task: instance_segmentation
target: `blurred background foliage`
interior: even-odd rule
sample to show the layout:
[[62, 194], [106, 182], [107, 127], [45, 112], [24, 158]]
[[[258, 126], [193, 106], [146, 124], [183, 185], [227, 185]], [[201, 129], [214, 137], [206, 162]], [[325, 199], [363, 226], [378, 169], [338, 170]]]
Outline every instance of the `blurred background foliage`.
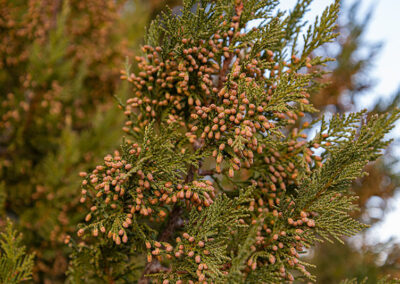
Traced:
[[[338, 23], [338, 31], [340, 35], [334, 45], [320, 51], [335, 59], [326, 68], [328, 72], [320, 81], [326, 86], [320, 91], [311, 94], [311, 101], [321, 112], [317, 115], [328, 115], [332, 113], [341, 113], [358, 110], [364, 106], [357, 105], [357, 101], [369, 90], [374, 86], [374, 80], [369, 74], [375, 64], [382, 45], [381, 43], [370, 43], [365, 40], [365, 34], [373, 16], [373, 6], [365, 16], [360, 13], [360, 8], [362, 1], [356, 1], [347, 9], [342, 11]], [[345, 245], [325, 243], [319, 245], [305, 257], [319, 268], [315, 272], [319, 283], [339, 283], [343, 278], [351, 279], [356, 278], [360, 281], [368, 277], [366, 283], [377, 283], [380, 278], [387, 274], [398, 277], [400, 276], [400, 245], [390, 241], [388, 243], [371, 245], [367, 240], [368, 228], [364, 233], [351, 240], [346, 240]], [[373, 164], [368, 165], [366, 169], [369, 175], [354, 182], [351, 190], [359, 196], [358, 203], [361, 210], [353, 214], [371, 227], [383, 220], [388, 202], [400, 187], [400, 173], [395, 170], [395, 164], [399, 162], [393, 154], [393, 145], [386, 150], [384, 157]], [[378, 100], [371, 110], [374, 113], [383, 113], [400, 104], [400, 90], [397, 94], [393, 94], [390, 101]]]
[[27, 248], [36, 253], [33, 279], [38, 282], [51, 283], [64, 282], [68, 251], [63, 242], [66, 235], [74, 232], [76, 223], [83, 218], [78, 199], [80, 180], [77, 174], [80, 170], [86, 170], [98, 162], [95, 157], [102, 157], [120, 143], [122, 118], [112, 95], [124, 97], [127, 89], [119, 79], [119, 72], [123, 67], [125, 58], [134, 56], [137, 51], [144, 29], [154, 10], [161, 4], [150, 1], [78, 0], [14, 0], [1, 0], [0, 6], [0, 174], [3, 215], [9, 216], [23, 234]]
[[[132, 58], [137, 54], [146, 24], [167, 5], [173, 8], [179, 6], [180, 0], [11, 0], [0, 0], [0, 205], [1, 227], [5, 227], [7, 215], [15, 224], [17, 229], [24, 234], [22, 241], [29, 251], [35, 253], [33, 281], [43, 283], [64, 283], [68, 261], [68, 248], [64, 244], [65, 235], [74, 233], [76, 224], [84, 217], [78, 201], [80, 183], [78, 171], [86, 171], [98, 163], [98, 159], [120, 144], [122, 118], [112, 95], [123, 98], [127, 93], [127, 87], [119, 78], [119, 71], [124, 68], [126, 57]], [[365, 42], [364, 34], [372, 16], [371, 12], [360, 19], [358, 3], [343, 11], [338, 23], [338, 30], [341, 34], [335, 45], [319, 51], [337, 59], [325, 68], [329, 72], [321, 79], [322, 91], [310, 94], [313, 104], [322, 111], [317, 115], [356, 110], [357, 98], [374, 85], [374, 80], [368, 74], [373, 66], [381, 44]], [[400, 246], [395, 243], [368, 245], [362, 235], [355, 240], [346, 240], [345, 245], [321, 244], [304, 257], [318, 266], [318, 283], [338, 283], [345, 278], [369, 279], [367, 283], [376, 283], [377, 279], [389, 273], [400, 278]], [[354, 183], [353, 190], [359, 197], [360, 211], [354, 214], [372, 226], [383, 218], [387, 202], [399, 187], [400, 175], [394, 171], [392, 165], [397, 162], [388, 149], [386, 159], [368, 166], [367, 170], [370, 175]], [[374, 108], [374, 112], [384, 112], [398, 104], [400, 93], [388, 102], [378, 102]], [[383, 214], [371, 214], [377, 210]]]

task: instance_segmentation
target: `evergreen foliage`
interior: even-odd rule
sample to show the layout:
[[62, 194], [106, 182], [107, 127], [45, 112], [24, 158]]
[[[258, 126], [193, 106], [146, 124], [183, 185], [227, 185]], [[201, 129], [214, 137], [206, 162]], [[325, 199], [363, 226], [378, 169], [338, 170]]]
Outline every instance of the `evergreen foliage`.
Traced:
[[23, 281], [30, 280], [31, 278], [32, 269], [34, 264], [34, 254], [26, 254], [26, 248], [21, 244], [22, 236], [15, 231], [10, 220], [7, 220], [4, 232], [0, 232], [0, 282], [3, 283], [11, 283], [9, 284], [19, 283]]
[[[81, 203], [87, 204], [88, 212], [78, 231], [79, 242], [68, 236], [66, 241], [74, 251], [69, 271], [69, 282], [148, 283], [151, 279], [166, 283], [274, 283], [315, 279], [299, 256], [307, 249], [324, 240], [338, 240], [361, 231], [365, 226], [351, 217], [355, 198], [349, 191], [352, 182], [363, 174], [363, 169], [368, 162], [376, 160], [389, 143], [383, 139], [400, 115], [399, 109], [369, 118], [365, 111], [302, 123], [300, 118], [317, 111], [309, 102], [309, 92], [320, 87], [317, 79], [324, 75], [322, 71], [304, 72], [331, 60], [323, 57], [310, 57], [314, 50], [335, 38], [335, 25], [340, 2], [333, 3], [306, 31], [301, 44], [303, 15], [311, 1], [300, 1], [288, 15], [275, 9], [279, 1], [237, 0], [209, 1], [186, 0], [179, 16], [168, 10], [153, 21], [148, 30], [141, 56], [136, 57], [139, 71], [132, 73], [127, 67], [121, 77], [131, 83], [134, 94], [120, 105], [127, 117], [123, 129], [127, 136], [120, 150], [104, 158], [104, 162], [89, 173], [83, 172]], [[261, 26], [251, 28], [248, 23], [261, 18]], [[315, 135], [308, 134], [310, 129], [319, 129]]]
[[[315, 117], [334, 112], [344, 113], [358, 109], [360, 101], [366, 92], [371, 92], [376, 82], [375, 78], [371, 78], [370, 72], [378, 62], [376, 55], [380, 52], [380, 43], [366, 41], [366, 33], [374, 17], [374, 9], [372, 5], [365, 16], [360, 17], [361, 13], [360, 7], [364, 1], [358, 1], [351, 4], [347, 1], [342, 1], [343, 8], [339, 16], [337, 29], [340, 34], [333, 46], [317, 51], [316, 54], [327, 54], [337, 60], [329, 63], [324, 69], [330, 71], [321, 78], [321, 83], [325, 85], [323, 88], [311, 93], [310, 100], [315, 107], [321, 110]], [[355, 277], [360, 281], [367, 277], [366, 283], [377, 283], [380, 278], [389, 274], [395, 277], [400, 277], [399, 260], [400, 256], [398, 246], [394, 240], [380, 244], [371, 244], [363, 235], [359, 235], [356, 244], [347, 238], [344, 239], [345, 245], [324, 243], [317, 246], [304, 259], [316, 265], [317, 269], [312, 269], [320, 283], [337, 283], [342, 279]], [[392, 145], [385, 150], [384, 157], [375, 162], [369, 163], [364, 169], [369, 174], [354, 181], [350, 190], [359, 197], [355, 202], [361, 209], [351, 213], [352, 216], [369, 225], [371, 229], [365, 230], [361, 233], [369, 236], [377, 229], [378, 223], [384, 219], [387, 205], [393, 195], [398, 191], [400, 184], [399, 174], [396, 168], [398, 160], [393, 153], [398, 141], [394, 141]], [[381, 98], [376, 101], [369, 116], [374, 113], [384, 113], [399, 105], [400, 92], [396, 92], [389, 99]]]
[[[121, 133], [119, 127], [123, 116], [114, 104], [112, 95], [118, 94], [123, 97], [128, 89], [119, 81], [119, 70], [126, 55], [132, 55], [140, 35], [134, 28], [127, 34], [125, 24], [140, 30], [147, 18], [147, 13], [141, 10], [140, 1], [133, 12], [126, 12], [125, 1], [103, 0], [78, 1], [74, 0], [52, 1], [13, 1], [1, 0], [0, 6], [0, 144], [1, 216], [6, 215], [13, 219], [17, 229], [23, 233], [23, 243], [28, 250], [36, 253], [33, 279], [37, 282], [63, 283], [70, 249], [63, 244], [65, 236], [72, 233], [84, 214], [76, 194], [80, 184], [79, 171], [89, 169], [98, 162], [99, 158], [119, 144]], [[125, 17], [137, 12], [142, 16], [140, 21]]]

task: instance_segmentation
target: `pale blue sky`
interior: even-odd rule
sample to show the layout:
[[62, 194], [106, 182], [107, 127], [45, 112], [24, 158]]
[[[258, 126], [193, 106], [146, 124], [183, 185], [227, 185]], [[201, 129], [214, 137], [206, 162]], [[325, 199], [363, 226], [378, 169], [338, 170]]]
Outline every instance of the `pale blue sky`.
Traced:
[[[400, 0], [347, 0], [342, 7], [343, 10], [355, 1], [361, 1], [361, 18], [373, 6], [373, 16], [367, 30], [365, 38], [367, 42], [382, 42], [383, 46], [379, 54], [375, 59], [373, 68], [369, 74], [372, 78], [376, 80], [376, 85], [357, 101], [357, 108], [360, 109], [371, 107], [378, 98], [390, 98], [400, 87], [400, 72], [398, 71], [400, 66]], [[377, 225], [369, 232], [368, 236], [369, 242], [386, 241], [392, 237], [400, 241], [400, 192], [390, 201], [388, 210], [384, 221]], [[316, 15], [320, 15], [327, 5], [331, 4], [334, 0], [314, 0], [310, 10], [306, 19], [312, 23]], [[282, 0], [280, 6], [282, 10], [291, 9], [297, 1], [295, 0]], [[400, 137], [400, 122], [391, 135]], [[400, 145], [395, 145], [397, 155], [400, 156]]]

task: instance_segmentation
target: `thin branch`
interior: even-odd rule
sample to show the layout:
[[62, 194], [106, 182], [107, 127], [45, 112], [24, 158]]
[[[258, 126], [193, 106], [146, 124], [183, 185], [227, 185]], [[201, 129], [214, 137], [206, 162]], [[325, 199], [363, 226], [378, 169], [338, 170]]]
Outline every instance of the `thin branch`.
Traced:
[[211, 176], [215, 174], [215, 171], [213, 170], [200, 170], [198, 174], [200, 176]]
[[[184, 225], [184, 221], [181, 216], [183, 213], [183, 208], [177, 205], [175, 206], [169, 215], [169, 219], [167, 224], [164, 230], [160, 235], [158, 239], [161, 242], [166, 242], [170, 240], [173, 236], [176, 230]], [[169, 269], [161, 265], [161, 263], [155, 257], [151, 262], [146, 264], [140, 279], [138, 280], [138, 284], [148, 284], [149, 280], [145, 275], [156, 273], [163, 271], [168, 271]], [[191, 183], [193, 180], [196, 173], [197, 175], [198, 168], [194, 167], [195, 166], [190, 166], [188, 173], [185, 179], [185, 183]], [[201, 147], [200, 143], [195, 142], [194, 148], [197, 149]], [[199, 168], [201, 165], [201, 161], [199, 161]]]
[[230, 54], [229, 57], [225, 58], [222, 68], [220, 70], [218, 77], [218, 89], [221, 89], [225, 80], [225, 78], [227, 74], [230, 64], [232, 60], [233, 56], [234, 55]]

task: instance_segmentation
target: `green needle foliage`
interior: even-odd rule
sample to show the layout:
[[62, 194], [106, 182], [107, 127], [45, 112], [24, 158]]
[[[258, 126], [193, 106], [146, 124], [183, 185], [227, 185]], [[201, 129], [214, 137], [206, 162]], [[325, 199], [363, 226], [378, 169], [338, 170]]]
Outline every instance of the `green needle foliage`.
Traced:
[[[99, 162], [100, 158], [120, 143], [121, 131], [118, 127], [123, 119], [123, 115], [114, 104], [112, 94], [123, 96], [127, 93], [126, 85], [119, 80], [119, 70], [126, 56], [131, 54], [142, 35], [134, 31], [141, 30], [148, 14], [139, 0], [134, 10], [129, 10], [128, 1], [100, 0], [62, 0], [58, 1], [46, 0], [0, 0], [0, 192], [1, 216], [6, 215], [13, 219], [17, 229], [23, 233], [23, 242], [28, 251], [36, 253], [33, 281], [38, 282], [64, 283], [70, 249], [63, 244], [65, 236], [72, 233], [84, 214], [76, 192], [80, 186], [79, 171], [89, 169]], [[142, 17], [135, 17], [137, 12]], [[127, 33], [128, 26], [131, 31]]]
[[353, 181], [364, 174], [363, 169], [368, 163], [377, 159], [389, 142], [383, 139], [400, 116], [399, 110], [372, 117], [365, 111], [302, 122], [317, 111], [309, 102], [309, 93], [320, 87], [318, 80], [323, 74], [317, 67], [325, 64], [330, 58], [310, 57], [316, 49], [335, 38], [335, 24], [339, 8], [339, 0], [332, 4], [307, 29], [302, 19], [311, 1], [299, 1], [290, 13], [275, 10], [279, 1], [239, 0], [204, 1], [186, 0], [179, 15], [168, 9], [153, 21], [147, 31], [141, 55], [137, 57], [138, 71], [131, 73], [128, 63], [121, 77], [131, 83], [133, 94], [125, 101], [119, 100], [126, 119], [123, 129], [127, 136], [119, 150], [105, 157], [103, 163], [90, 172], [80, 172], [83, 177], [81, 203], [87, 204], [88, 212], [77, 233], [79, 240], [68, 236], [66, 241], [73, 250], [68, 276], [71, 283], [148, 283], [152, 281], [162, 283], [291, 283], [297, 280], [314, 281], [315, 277], [308, 272], [309, 265], [299, 257], [318, 242], [338, 240], [359, 233], [366, 226], [351, 217], [356, 197], [348, 191]]
[[12, 284], [17, 283], [31, 279], [32, 270], [34, 263], [34, 254], [27, 254], [25, 247], [21, 244], [22, 240], [22, 236], [14, 230], [10, 220], [7, 221], [4, 232], [0, 232], [0, 283], [8, 283]]

